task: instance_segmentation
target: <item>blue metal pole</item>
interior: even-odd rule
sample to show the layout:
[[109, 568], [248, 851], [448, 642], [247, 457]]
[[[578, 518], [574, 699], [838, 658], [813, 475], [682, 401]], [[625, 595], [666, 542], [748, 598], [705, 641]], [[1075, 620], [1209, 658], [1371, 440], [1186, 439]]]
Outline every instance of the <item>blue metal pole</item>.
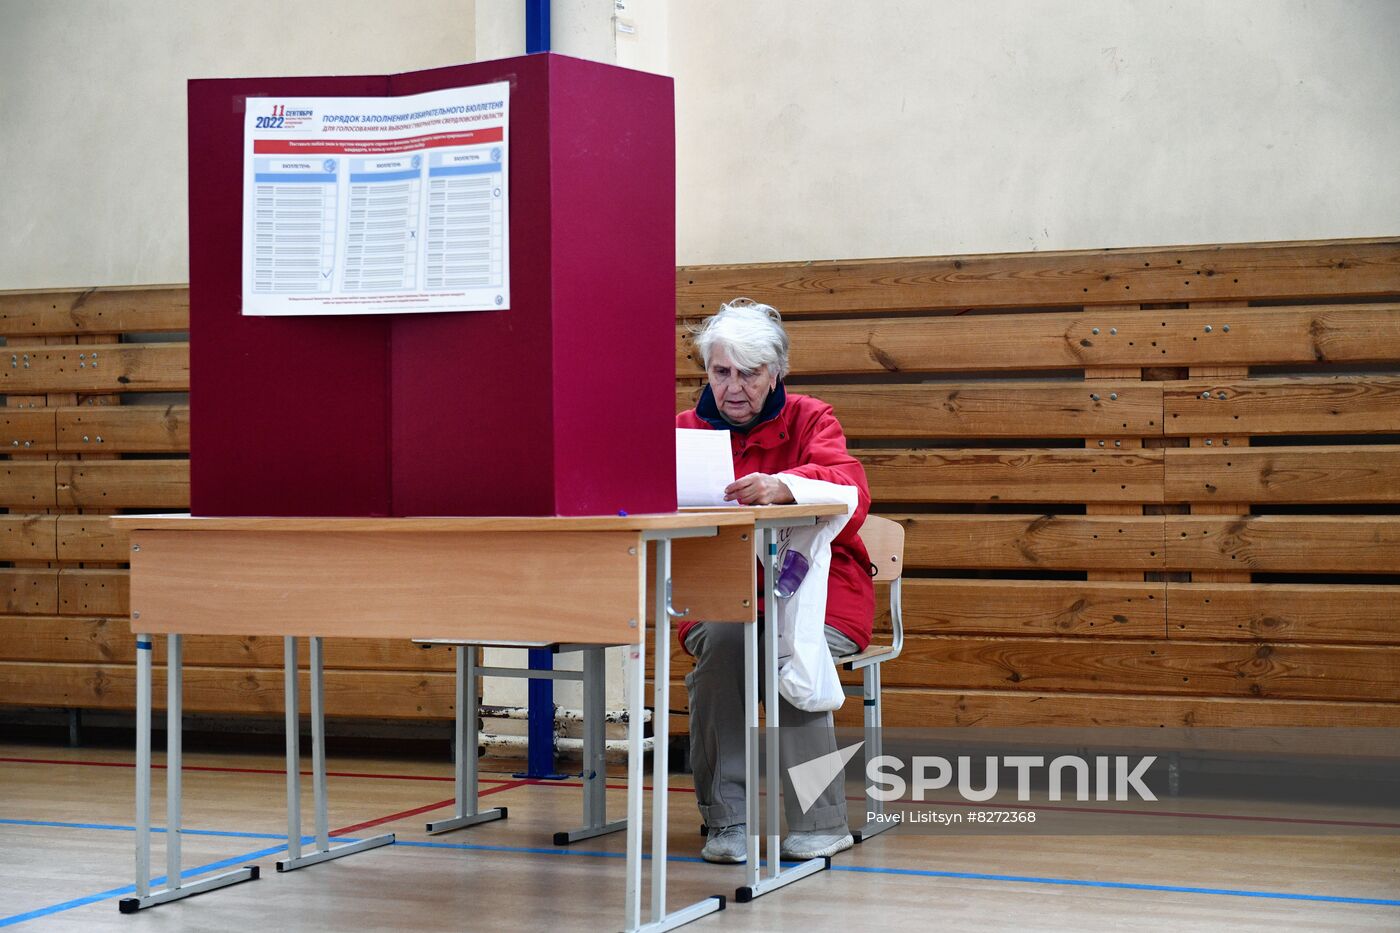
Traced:
[[526, 0], [526, 54], [550, 51], [550, 0]]
[[[554, 724], [556, 711], [553, 693], [553, 680], [548, 678], [530, 678], [528, 684], [528, 755], [526, 772], [515, 776], [536, 779], [560, 780], [567, 776], [555, 771]], [[548, 671], [553, 669], [553, 652], [548, 649], [529, 649], [528, 654], [528, 667], [532, 670]]]
[[[554, 744], [554, 726], [555, 710], [552, 679], [541, 678], [528, 680], [528, 761], [526, 775], [531, 778], [561, 778], [555, 771]], [[550, 51], [550, 0], [525, 0], [527, 54]], [[551, 670], [553, 666], [552, 651], [539, 649], [529, 650], [528, 666], [532, 670]]]

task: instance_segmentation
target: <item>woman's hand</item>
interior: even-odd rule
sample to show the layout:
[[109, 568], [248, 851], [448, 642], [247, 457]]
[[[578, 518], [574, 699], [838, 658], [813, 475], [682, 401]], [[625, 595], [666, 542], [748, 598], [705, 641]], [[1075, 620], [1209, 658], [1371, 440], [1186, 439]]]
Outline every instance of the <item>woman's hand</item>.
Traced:
[[737, 480], [725, 488], [725, 501], [737, 501], [744, 505], [789, 504], [795, 501], [790, 489], [776, 476], [763, 473], [751, 473]]

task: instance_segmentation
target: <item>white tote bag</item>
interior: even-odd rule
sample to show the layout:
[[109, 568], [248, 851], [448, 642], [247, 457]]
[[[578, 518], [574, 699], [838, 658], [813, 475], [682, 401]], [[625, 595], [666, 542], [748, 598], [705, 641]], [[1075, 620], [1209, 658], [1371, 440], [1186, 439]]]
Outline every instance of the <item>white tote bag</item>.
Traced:
[[778, 633], [779, 693], [797, 708], [811, 712], [838, 710], [846, 699], [825, 636], [827, 586], [831, 560], [831, 543], [850, 519], [859, 501], [857, 488], [786, 474], [778, 474], [799, 504], [844, 504], [848, 510], [846, 514], [818, 521], [816, 525], [786, 529], [779, 532], [779, 557], [777, 566], [782, 567], [786, 549], [794, 548], [808, 558], [809, 566], [807, 574], [793, 595], [775, 600], [778, 606], [767, 608], [768, 618], [777, 618]]

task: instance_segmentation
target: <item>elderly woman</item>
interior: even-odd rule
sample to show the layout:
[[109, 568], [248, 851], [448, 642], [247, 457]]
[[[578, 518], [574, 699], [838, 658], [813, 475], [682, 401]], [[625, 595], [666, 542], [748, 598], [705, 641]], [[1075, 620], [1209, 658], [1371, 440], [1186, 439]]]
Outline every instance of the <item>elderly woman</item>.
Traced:
[[[832, 543], [825, 634], [834, 657], [863, 650], [870, 641], [874, 602], [869, 559], [858, 533], [870, 504], [864, 468], [847, 452], [844, 434], [830, 406], [814, 398], [785, 392], [782, 380], [787, 373], [789, 341], [775, 308], [738, 298], [722, 306], [697, 332], [694, 343], [702, 356], [709, 380], [695, 409], [677, 415], [677, 427], [729, 431], [736, 481], [726, 489], [726, 499], [746, 505], [793, 503], [794, 497], [782, 478], [786, 474], [856, 487], [859, 501], [855, 513]], [[743, 863], [746, 859], [744, 744], [743, 628], [738, 625], [700, 622], [682, 626], [678, 635], [697, 663], [686, 679], [690, 711], [691, 756], [699, 810], [709, 832], [701, 856], [712, 863]], [[786, 779], [786, 766], [837, 751], [830, 712], [807, 713], [780, 699], [779, 721], [785, 727], [782, 745], [785, 808], [789, 832], [782, 844], [782, 857], [798, 860], [831, 855], [851, 846], [842, 782], [836, 782], [803, 814]]]

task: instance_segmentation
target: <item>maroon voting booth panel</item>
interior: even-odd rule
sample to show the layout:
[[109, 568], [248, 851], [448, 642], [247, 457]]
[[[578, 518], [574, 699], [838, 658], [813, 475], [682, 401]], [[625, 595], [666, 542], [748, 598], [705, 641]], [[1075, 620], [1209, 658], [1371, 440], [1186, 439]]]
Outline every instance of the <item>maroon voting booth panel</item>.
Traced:
[[[573, 515], [674, 510], [674, 129], [671, 79], [548, 54], [384, 77], [190, 81], [192, 511], [201, 515]], [[241, 316], [242, 101], [249, 96], [397, 96], [498, 81], [510, 82], [510, 308], [504, 310], [393, 315], [267, 318]]]

